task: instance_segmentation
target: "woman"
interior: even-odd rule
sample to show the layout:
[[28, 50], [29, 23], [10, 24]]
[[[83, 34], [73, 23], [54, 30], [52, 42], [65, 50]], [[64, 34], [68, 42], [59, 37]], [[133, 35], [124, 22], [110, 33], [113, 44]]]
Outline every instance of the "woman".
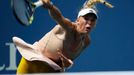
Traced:
[[65, 69], [66, 68], [70, 67], [73, 63], [72, 61], [79, 56], [82, 51], [90, 44], [90, 38], [89, 34], [94, 27], [95, 27], [97, 19], [97, 14], [95, 10], [91, 8], [85, 8], [81, 9], [75, 22], [72, 22], [68, 19], [63, 16], [62, 15], [58, 8], [51, 3], [50, 0], [42, 0], [44, 8], [47, 9], [48, 9], [50, 15], [57, 23], [57, 25], [38, 41], [37, 41], [32, 45], [25, 42], [19, 38], [15, 37], [13, 37], [13, 41], [19, 51], [23, 57], [22, 58], [18, 67], [17, 72], [18, 74], [31, 73], [35, 73], [54, 72], [63, 72]]

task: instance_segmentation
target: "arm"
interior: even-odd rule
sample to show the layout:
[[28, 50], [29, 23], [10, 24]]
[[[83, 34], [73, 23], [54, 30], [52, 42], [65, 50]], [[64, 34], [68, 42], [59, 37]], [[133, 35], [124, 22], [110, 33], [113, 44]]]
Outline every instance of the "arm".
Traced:
[[71, 21], [63, 16], [57, 7], [53, 5], [50, 1], [51, 0], [42, 0], [44, 4], [44, 7], [48, 9], [49, 13], [53, 19], [65, 29], [65, 30], [69, 30], [74, 28], [76, 26], [74, 25], [73, 25]]

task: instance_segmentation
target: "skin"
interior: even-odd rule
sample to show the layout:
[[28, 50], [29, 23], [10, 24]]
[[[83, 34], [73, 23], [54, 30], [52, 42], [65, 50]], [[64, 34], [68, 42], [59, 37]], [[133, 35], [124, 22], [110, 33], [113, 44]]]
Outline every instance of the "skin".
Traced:
[[76, 21], [74, 23], [72, 22], [68, 19], [63, 16], [62, 15], [60, 11], [59, 11], [57, 7], [53, 6], [50, 1], [51, 0], [42, 0], [44, 4], [44, 8], [47, 8], [49, 12], [49, 13], [54, 20], [59, 23], [62, 27], [66, 29], [71, 28], [76, 28], [76, 29], [79, 33], [83, 33], [87, 34], [93, 29], [96, 24], [96, 19], [94, 15], [90, 14], [88, 14], [84, 16], [82, 16], [76, 19]]
[[[85, 44], [85, 49], [90, 43], [90, 41], [89, 34], [93, 28], [94, 28], [96, 24], [96, 20], [97, 20], [95, 15], [90, 13], [91, 14], [86, 14], [85, 16], [81, 16], [77, 18], [75, 22], [72, 22], [68, 19], [63, 16], [57, 7], [51, 4], [50, 0], [42, 0], [44, 4], [44, 8], [47, 9], [48, 9], [50, 16], [60, 25], [66, 30], [67, 36], [73, 36], [69, 34], [72, 32], [70, 31], [75, 30], [76, 32], [76, 34], [75, 34], [77, 38], [74, 38], [77, 40], [75, 40], [73, 45], [74, 49], [79, 45], [80, 41], [79, 41], [81, 38], [81, 36], [84, 36], [85, 40], [84, 42]], [[65, 49], [63, 52], [64, 55], [72, 60], [73, 60], [80, 54], [75, 54], [75, 53], [71, 55], [77, 55], [73, 57], [70, 57], [68, 54], [64, 53]], [[72, 49], [73, 51], [73, 48], [69, 48]], [[73, 52], [72, 50], [71, 54]], [[68, 42], [67, 40], [66, 42]]]
[[90, 33], [93, 28], [95, 27], [96, 23], [96, 19], [94, 15], [92, 14], [87, 14], [87, 15], [79, 17], [76, 21], [77, 32], [78, 30], [80, 33], [84, 33], [85, 35]]
[[[85, 40], [84, 42], [85, 44], [85, 49], [90, 43], [90, 41], [89, 34], [94, 27], [95, 27], [97, 19], [97, 17], [92, 13], [87, 14], [83, 16], [78, 17], [75, 22], [72, 22], [68, 19], [63, 16], [57, 7], [51, 4], [50, 0], [42, 0], [44, 4], [44, 8], [48, 9], [50, 16], [60, 25], [66, 30], [67, 36], [73, 36], [69, 34], [72, 32], [70, 31], [75, 30], [76, 32], [76, 34], [75, 34], [77, 38], [75, 38], [76, 40], [74, 42], [73, 47], [75, 48], [68, 48], [74, 50], [76, 48], [77, 48], [80, 42], [79, 40], [81, 39], [81, 36], [84, 36]], [[75, 50], [76, 54], [75, 53], [71, 55], [75, 55], [77, 56], [70, 57], [69, 55], [70, 51], [68, 54], [64, 53], [64, 51], [67, 51], [65, 50], [64, 49], [63, 53], [66, 57], [72, 59], [70, 60], [74, 60], [78, 55], [79, 57], [79, 52], [77, 55], [77, 49], [76, 52]], [[65, 64], [68, 65], [69, 65], [69, 61], [68, 63]], [[74, 52], [73, 50], [71, 53]], [[69, 42], [67, 41], [66, 41], [64, 42]]]
[[[64, 61], [65, 65], [65, 66], [69, 66], [70, 64], [69, 59], [74, 60], [78, 55], [79, 57], [79, 53], [81, 53], [77, 50], [77, 46], [78, 48], [80, 43], [81, 45], [81, 37], [84, 37], [85, 41], [84, 39], [84, 45], [85, 43], [84, 47], [86, 48], [90, 43], [90, 41], [89, 34], [94, 27], [95, 27], [96, 23], [96, 17], [93, 13], [92, 15], [91, 13], [84, 16], [81, 16], [77, 18], [75, 22], [72, 22], [68, 19], [63, 16], [62, 15], [58, 8], [55, 6], [51, 4], [50, 0], [42, 0], [44, 5], [43, 5], [45, 9], [48, 9], [50, 16], [60, 25], [66, 30], [66, 34], [68, 38], [69, 37], [72, 36], [71, 31], [75, 31], [76, 32], [74, 36], [78, 38], [72, 38], [75, 39], [72, 43], [73, 46], [69, 46], [67, 45], [71, 43], [67, 40], [63, 41], [67, 43], [66, 48], [70, 47], [72, 47], [68, 49], [63, 51], [63, 55], [64, 55], [68, 58], [70, 58]], [[45, 63], [38, 61], [31, 62], [26, 60], [27, 59], [22, 58], [21, 62], [17, 70], [17, 74], [32, 73], [38, 73], [42, 72], [40, 73], [53, 72], [58, 72], [56, 71], [48, 65]], [[52, 59], [54, 62], [55, 60], [58, 65], [60, 65], [62, 64], [58, 62], [59, 60]], [[72, 50], [68, 52], [67, 51], [67, 50]], [[56, 56], [51, 56], [54, 57]], [[49, 51], [48, 52], [49, 54]], [[73, 55], [75, 56], [72, 56]], [[26, 66], [23, 66], [24, 65]], [[33, 68], [35, 69], [32, 69]]]

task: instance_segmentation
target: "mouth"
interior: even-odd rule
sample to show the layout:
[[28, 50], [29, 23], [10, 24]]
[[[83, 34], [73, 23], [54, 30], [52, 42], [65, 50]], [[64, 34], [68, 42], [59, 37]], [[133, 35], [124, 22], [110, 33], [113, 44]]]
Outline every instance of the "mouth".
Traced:
[[86, 30], [88, 33], [91, 29], [91, 27], [87, 27]]

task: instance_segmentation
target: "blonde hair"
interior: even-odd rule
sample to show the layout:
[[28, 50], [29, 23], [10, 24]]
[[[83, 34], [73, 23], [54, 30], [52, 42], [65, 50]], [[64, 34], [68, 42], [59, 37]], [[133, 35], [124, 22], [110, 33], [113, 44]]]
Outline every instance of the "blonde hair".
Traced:
[[98, 11], [98, 10], [95, 4], [93, 2], [92, 4], [93, 0], [86, 0], [80, 10], [80, 11], [84, 9], [90, 8], [96, 11], [97, 13]]
[[112, 7], [114, 6], [105, 0], [85, 0], [87, 1], [83, 4], [82, 8], [92, 8], [96, 10], [97, 10], [96, 5], [97, 3], [101, 3], [105, 5], [110, 8], [114, 8]]

